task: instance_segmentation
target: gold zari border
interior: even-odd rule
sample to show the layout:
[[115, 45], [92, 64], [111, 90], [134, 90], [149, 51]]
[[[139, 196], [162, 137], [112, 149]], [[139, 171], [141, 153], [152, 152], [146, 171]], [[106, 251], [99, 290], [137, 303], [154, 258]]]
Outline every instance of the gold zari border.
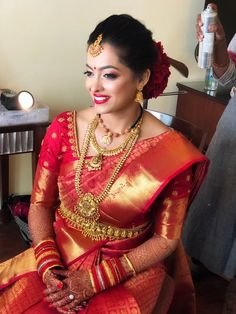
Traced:
[[71, 211], [66, 208], [61, 204], [60, 208], [58, 210], [59, 214], [66, 220], [68, 224], [77, 229], [80, 230], [85, 237], [89, 237], [93, 240], [103, 240], [107, 239], [112, 240], [120, 240], [134, 237], [142, 233], [145, 228], [150, 224], [148, 223], [136, 227], [128, 229], [115, 227], [108, 225], [95, 221], [91, 221]]

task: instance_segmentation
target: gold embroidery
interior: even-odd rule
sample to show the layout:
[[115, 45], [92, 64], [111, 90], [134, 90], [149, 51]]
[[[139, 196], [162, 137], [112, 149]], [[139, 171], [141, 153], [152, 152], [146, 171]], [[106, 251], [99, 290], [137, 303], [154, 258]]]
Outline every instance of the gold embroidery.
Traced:
[[73, 111], [73, 129], [74, 133], [73, 134], [75, 142], [75, 149], [77, 154], [77, 158], [80, 155], [79, 150], [78, 142], [77, 131], [77, 112], [75, 111]]
[[57, 138], [57, 135], [54, 131], [52, 134], [52, 138], [54, 139]]
[[58, 122], [62, 122], [66, 119], [63, 118], [60, 118], [59, 117]]
[[175, 189], [172, 193], [173, 196], [177, 196], [178, 194], [178, 193]]
[[67, 151], [67, 147], [65, 146], [62, 147], [62, 152], [66, 152]]

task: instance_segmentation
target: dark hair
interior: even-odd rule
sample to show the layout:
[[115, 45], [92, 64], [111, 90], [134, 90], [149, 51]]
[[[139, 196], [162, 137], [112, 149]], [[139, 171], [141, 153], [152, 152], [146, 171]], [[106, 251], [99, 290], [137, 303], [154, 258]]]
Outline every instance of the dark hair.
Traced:
[[103, 21], [98, 24], [94, 30], [90, 35], [88, 41], [88, 45], [94, 43], [98, 36], [102, 33], [102, 43], [106, 42], [117, 48], [119, 53], [120, 61], [132, 70], [136, 75], [140, 75], [148, 68], [152, 70], [156, 61], [157, 57], [157, 53], [154, 42], [152, 38], [152, 32], [145, 27], [142, 23], [135, 19], [131, 16], [126, 14], [119, 15], [112, 15]]

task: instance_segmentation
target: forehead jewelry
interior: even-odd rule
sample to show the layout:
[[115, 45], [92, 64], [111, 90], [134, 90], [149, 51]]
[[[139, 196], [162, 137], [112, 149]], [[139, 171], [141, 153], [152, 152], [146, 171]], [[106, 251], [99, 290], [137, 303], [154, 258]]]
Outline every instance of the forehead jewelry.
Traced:
[[90, 45], [88, 49], [88, 52], [92, 57], [96, 57], [97, 56], [102, 52], [103, 48], [101, 44], [100, 44], [102, 40], [102, 34], [100, 34], [95, 41], [95, 42]]

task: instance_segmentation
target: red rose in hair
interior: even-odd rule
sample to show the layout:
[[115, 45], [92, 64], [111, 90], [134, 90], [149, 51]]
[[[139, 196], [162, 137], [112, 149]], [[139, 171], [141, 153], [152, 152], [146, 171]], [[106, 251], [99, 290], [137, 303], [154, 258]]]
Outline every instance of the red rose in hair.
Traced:
[[157, 52], [157, 60], [154, 65], [150, 78], [148, 82], [145, 86], [143, 90], [143, 94], [145, 99], [155, 98], [157, 97], [163, 92], [167, 85], [170, 73], [169, 69], [170, 65], [168, 58], [166, 54], [163, 50], [163, 47], [160, 42], [154, 42]]

